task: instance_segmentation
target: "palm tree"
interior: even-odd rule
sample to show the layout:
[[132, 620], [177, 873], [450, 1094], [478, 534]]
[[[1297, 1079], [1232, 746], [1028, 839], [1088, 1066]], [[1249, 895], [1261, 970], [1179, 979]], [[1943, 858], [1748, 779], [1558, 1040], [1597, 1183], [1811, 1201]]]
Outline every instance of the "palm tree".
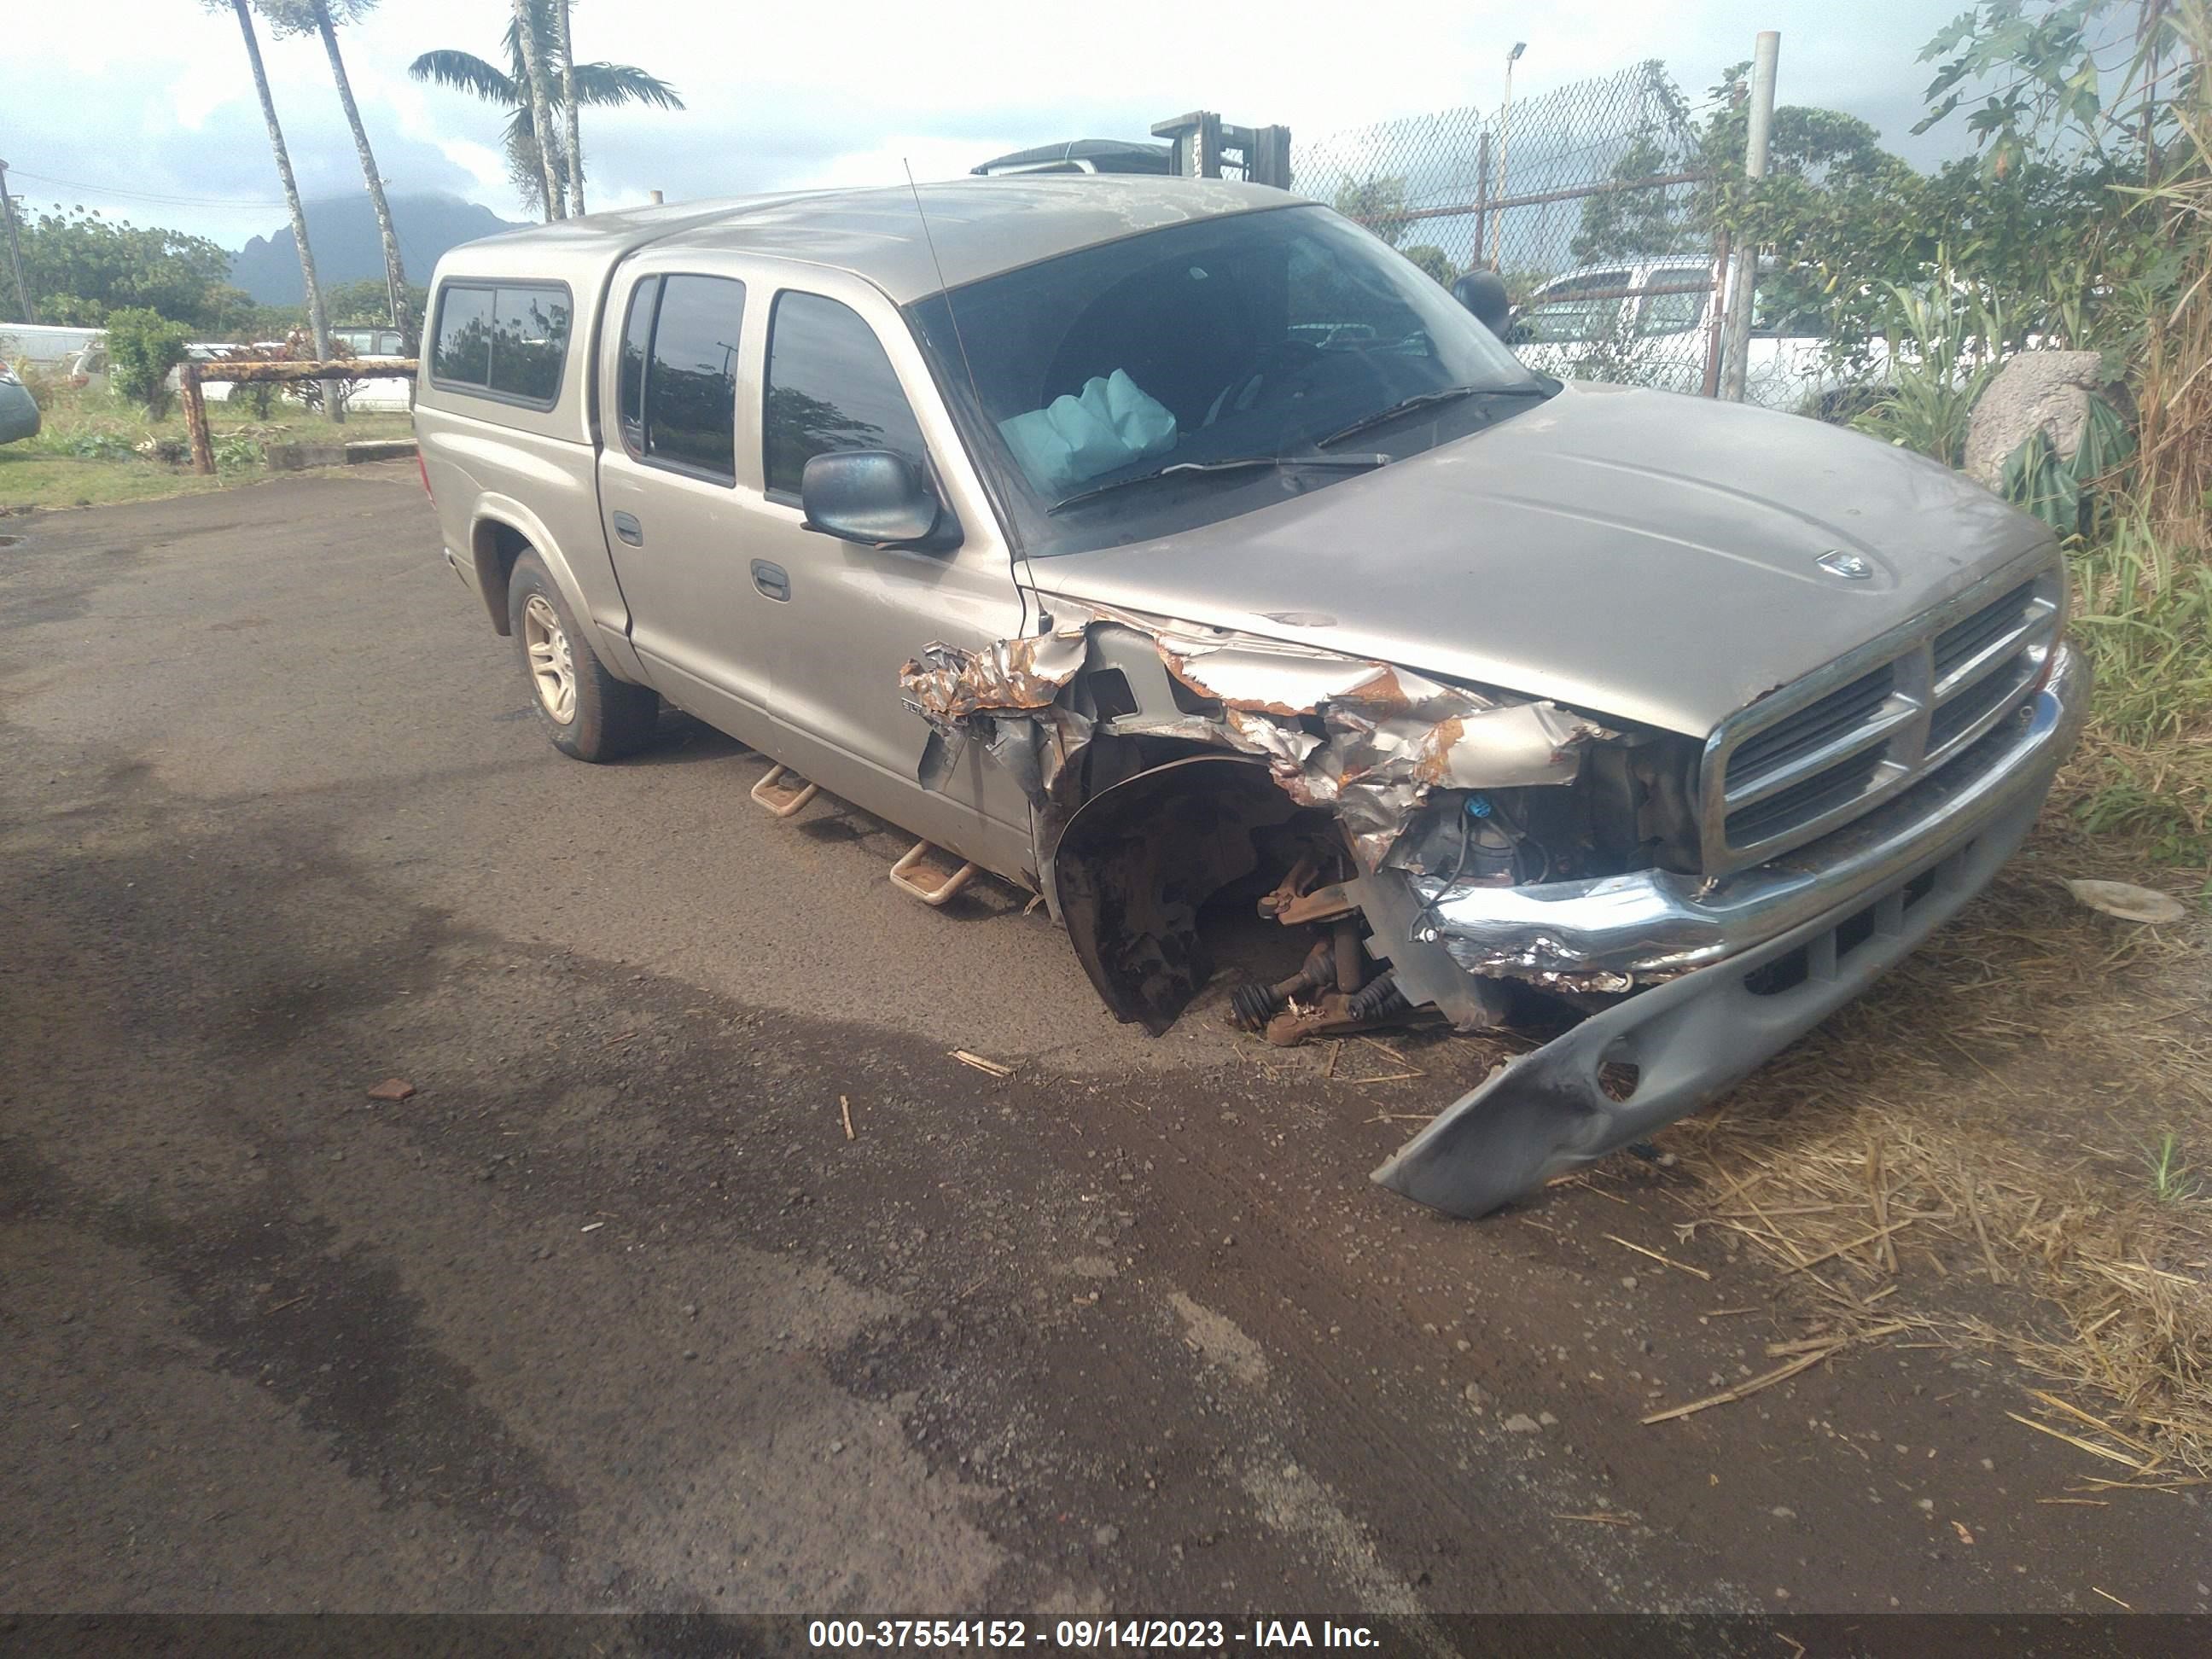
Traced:
[[580, 138], [580, 114], [575, 95], [574, 51], [570, 0], [558, 0], [557, 16], [561, 70], [562, 101], [565, 112], [565, 146], [569, 162], [570, 210], [574, 217], [585, 215], [584, 171]]
[[[318, 362], [328, 362], [330, 354], [326, 317], [296, 181], [274, 103], [248, 0], [228, 0], [240, 27], [287, 204], [302, 273], [310, 330]], [[325, 382], [324, 405], [334, 422], [343, 422], [345, 412], [335, 382]], [[219, 10], [226, 0], [200, 0], [204, 9]]]
[[566, 204], [560, 180], [550, 115], [552, 102], [545, 78], [540, 27], [542, 7], [533, 5], [532, 0], [512, 0], [514, 19], [514, 33], [525, 68], [525, 80], [535, 133], [543, 136], [538, 147], [548, 220], [566, 216]]
[[336, 33], [337, 24], [355, 24], [375, 9], [379, 0], [252, 0], [255, 6], [281, 36], [313, 31], [319, 35], [328, 55], [340, 101], [352, 132], [365, 183], [379, 226], [392, 322], [403, 337], [403, 349], [413, 350], [418, 322], [410, 313], [403, 258], [382, 181], [352, 90]]
[[[410, 74], [417, 80], [466, 91], [508, 108], [504, 137], [518, 184], [538, 197], [546, 219], [556, 217], [561, 181], [576, 161], [565, 154], [550, 109], [542, 126], [533, 107], [531, 70], [519, 21], [510, 23], [503, 42], [508, 65], [505, 70], [471, 53], [447, 49], [423, 53], [410, 67]], [[668, 84], [635, 66], [593, 61], [568, 67], [563, 82], [574, 85], [574, 97], [562, 100], [569, 110], [583, 105], [611, 106], [635, 103], [667, 109], [684, 109], [683, 101]], [[536, 21], [536, 39], [548, 39], [553, 32], [548, 20], [556, 0], [518, 0], [518, 18], [526, 12]]]

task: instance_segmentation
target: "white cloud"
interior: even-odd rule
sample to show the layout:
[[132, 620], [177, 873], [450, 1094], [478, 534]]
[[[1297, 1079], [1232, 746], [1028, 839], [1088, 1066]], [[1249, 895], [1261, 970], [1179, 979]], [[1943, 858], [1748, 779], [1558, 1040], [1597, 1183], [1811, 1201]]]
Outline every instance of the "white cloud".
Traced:
[[[1526, 38], [1516, 95], [1529, 95], [1657, 56], [1694, 96], [1728, 64], [1747, 58], [1759, 27], [1781, 29], [1783, 100], [1832, 103], [1865, 115], [1916, 160], [1958, 146], [1956, 132], [1907, 139], [1924, 74], [1914, 55], [1962, 0], [1705, 0], [1659, 6], [1644, 0], [1380, 0], [1360, 9], [1292, 3], [1262, 13], [1170, 0], [1126, 0], [1106, 14], [1003, 0], [915, 5], [909, 0], [742, 8], [706, 0], [581, 0], [574, 11], [579, 57], [639, 64], [676, 85], [688, 111], [587, 110], [585, 132], [596, 200], [635, 200], [654, 187], [675, 197], [898, 179], [908, 158], [918, 176], [949, 176], [1000, 151], [1073, 136], [1143, 137], [1152, 122], [1194, 107], [1217, 108], [1232, 121], [1288, 124], [1302, 141], [1396, 115], [1498, 100], [1506, 46]], [[275, 183], [234, 18], [167, 0], [106, 0], [95, 25], [65, 7], [16, 7], [9, 21], [9, 59], [40, 69], [9, 80], [8, 158], [18, 170], [111, 187], [62, 192], [137, 217], [236, 240], [274, 227]], [[341, 39], [381, 168], [394, 190], [455, 189], [512, 216], [517, 210], [497, 140], [504, 112], [478, 100], [409, 80], [406, 65], [422, 50], [453, 46], [497, 59], [507, 9], [495, 1], [389, 0]], [[270, 38], [262, 46], [304, 190], [354, 189], [358, 174], [319, 41]], [[127, 191], [195, 202], [134, 200]]]
[[447, 138], [437, 141], [437, 147], [447, 160], [470, 174], [482, 191], [495, 192], [505, 190], [509, 172], [505, 153], [492, 147], [469, 140]]

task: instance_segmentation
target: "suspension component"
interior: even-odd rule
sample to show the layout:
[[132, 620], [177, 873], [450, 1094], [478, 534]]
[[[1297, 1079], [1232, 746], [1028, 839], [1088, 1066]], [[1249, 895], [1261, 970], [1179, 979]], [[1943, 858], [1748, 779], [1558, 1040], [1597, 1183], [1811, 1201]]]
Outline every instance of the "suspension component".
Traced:
[[1335, 946], [1326, 938], [1315, 945], [1297, 974], [1273, 987], [1252, 981], [1234, 987], [1230, 996], [1235, 1024], [1255, 1033], [1263, 1030], [1273, 1017], [1297, 997], [1322, 994], [1335, 983], [1337, 970]]

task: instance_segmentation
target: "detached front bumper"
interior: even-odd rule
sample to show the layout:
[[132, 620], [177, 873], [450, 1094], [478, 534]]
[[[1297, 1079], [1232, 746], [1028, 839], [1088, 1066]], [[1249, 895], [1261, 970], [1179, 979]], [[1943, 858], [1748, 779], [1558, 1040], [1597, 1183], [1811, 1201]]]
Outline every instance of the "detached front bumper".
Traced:
[[[1948, 767], [1874, 812], [1797, 853], [1711, 884], [1663, 873], [1518, 889], [1414, 887], [1434, 902], [1418, 942], [1440, 944], [1462, 969], [1477, 975], [1589, 985], [1617, 975], [1662, 980], [1507, 1066], [1446, 1109], [1371, 1176], [1379, 1184], [1449, 1214], [1480, 1216], [1565, 1170], [1594, 1160], [1704, 1105], [1867, 987], [1982, 890], [2026, 836], [2087, 714], [2088, 672], [2062, 647], [2046, 683], [2023, 710]], [[1601, 1088], [1601, 1066], [1633, 1067], [1633, 1087]]]

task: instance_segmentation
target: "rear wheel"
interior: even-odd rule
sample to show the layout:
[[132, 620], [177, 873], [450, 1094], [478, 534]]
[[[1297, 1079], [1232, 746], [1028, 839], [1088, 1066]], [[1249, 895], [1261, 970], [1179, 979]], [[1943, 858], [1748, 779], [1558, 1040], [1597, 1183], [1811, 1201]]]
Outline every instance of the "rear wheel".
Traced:
[[615, 760], [638, 749], [652, 738], [657, 723], [659, 700], [653, 690], [617, 679], [600, 662], [544, 566], [535, 552], [524, 552], [511, 572], [508, 598], [509, 623], [538, 714], [556, 747], [575, 758], [594, 763]]

